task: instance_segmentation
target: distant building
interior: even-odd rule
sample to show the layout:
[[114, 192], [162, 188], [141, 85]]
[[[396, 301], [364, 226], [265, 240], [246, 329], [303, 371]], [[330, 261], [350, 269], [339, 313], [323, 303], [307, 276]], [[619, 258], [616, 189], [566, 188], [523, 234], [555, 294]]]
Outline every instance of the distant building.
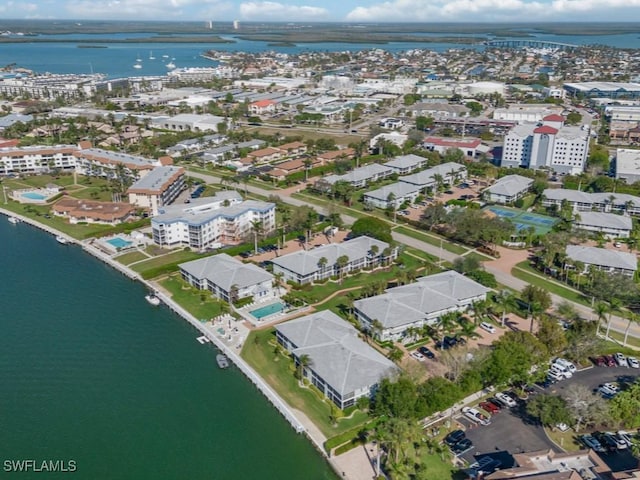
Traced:
[[218, 125], [226, 122], [225, 118], [208, 114], [181, 114], [172, 117], [158, 120], [157, 126], [163, 129], [175, 131], [182, 131], [203, 132], [205, 131], [214, 132], [218, 131]]
[[464, 165], [453, 162], [447, 162], [410, 175], [402, 176], [399, 181], [413, 185], [421, 189], [437, 187], [438, 183], [438, 176], [443, 184], [452, 184], [463, 180], [467, 178], [467, 170]]
[[382, 140], [390, 142], [398, 147], [402, 147], [407, 140], [408, 139], [408, 135], [397, 132], [392, 132], [388, 133], [381, 133], [373, 137], [369, 142], [369, 147], [372, 151], [379, 148], [379, 142]]
[[530, 189], [534, 181], [533, 179], [521, 176], [522, 175], [508, 175], [497, 180], [493, 185], [486, 189], [483, 193], [485, 200], [496, 203], [505, 204], [512, 203], [526, 195]]
[[65, 197], [61, 199], [53, 205], [52, 211], [55, 215], [67, 218], [71, 224], [75, 224], [83, 222], [89, 223], [110, 224], [119, 224], [128, 220], [130, 216], [135, 213], [135, 206], [126, 203], [102, 202]]
[[391, 207], [395, 209], [399, 208], [405, 202], [413, 203], [421, 192], [421, 189], [415, 185], [403, 182], [396, 182], [372, 191], [366, 192], [363, 197], [364, 203], [380, 208], [387, 208]]
[[275, 204], [266, 202], [250, 200], [242, 202], [242, 198], [236, 191], [221, 191], [213, 197], [205, 197], [193, 200], [190, 204], [166, 206], [159, 208], [159, 212], [151, 221], [154, 242], [161, 246], [188, 246], [199, 251], [205, 250], [209, 248], [218, 248], [224, 245], [235, 245], [251, 239], [253, 230], [252, 222], [260, 222], [263, 232], [269, 233], [275, 229]]
[[255, 300], [267, 299], [276, 295], [273, 285], [273, 275], [251, 263], [246, 264], [226, 254], [222, 253], [180, 264], [179, 267], [182, 278], [188, 283], [200, 290], [209, 290], [215, 297], [228, 302], [235, 302], [244, 298], [251, 297]]
[[590, 129], [585, 124], [581, 127], [573, 126], [564, 126], [564, 118], [558, 115], [549, 115], [543, 119], [543, 124], [524, 124], [515, 126], [505, 137], [504, 142], [501, 166], [515, 168], [547, 169], [558, 173], [569, 174], [578, 174], [583, 171], [589, 151]]
[[617, 82], [595, 81], [594, 82], [566, 83], [562, 86], [567, 91], [567, 96], [572, 97], [579, 95], [589, 98], [616, 98], [635, 99], [640, 98], [640, 83]]
[[[383, 355], [360, 339], [358, 332], [353, 326], [329, 310], [325, 310], [279, 324], [275, 327], [277, 340], [292, 356], [306, 378], [340, 409], [344, 409], [354, 405], [360, 397], [370, 398], [381, 379], [397, 374], [400, 370]], [[306, 364], [300, 365], [302, 356], [307, 356], [309, 360]]]
[[[568, 245], [566, 248], [566, 255], [573, 263], [580, 262], [585, 265], [582, 273], [587, 273], [592, 266], [599, 270], [609, 273], [621, 273], [629, 276], [633, 276], [637, 269], [638, 260], [635, 254], [594, 247], [577, 245]], [[565, 261], [565, 268], [575, 268], [575, 266], [569, 266]]]
[[441, 137], [427, 137], [422, 144], [425, 150], [434, 151], [444, 155], [449, 149], [460, 149], [466, 157], [475, 158], [480, 153], [488, 151], [488, 148], [483, 149], [481, 140], [476, 138], [456, 139]]
[[493, 118], [499, 120], [505, 120], [514, 121], [520, 123], [534, 123], [541, 122], [545, 116], [556, 114], [561, 114], [564, 108], [545, 104], [513, 104], [505, 108], [496, 108], [493, 113]]
[[398, 175], [406, 175], [422, 168], [427, 164], [427, 158], [412, 154], [408, 154], [397, 157], [385, 163], [384, 166], [389, 167]]
[[633, 228], [631, 217], [624, 215], [620, 215], [613, 213], [596, 212], [588, 211], [584, 211], [579, 213], [573, 223], [573, 228], [600, 233], [609, 238], [628, 238]]
[[340, 181], [345, 181], [357, 188], [362, 188], [371, 183], [388, 177], [394, 173], [392, 168], [382, 165], [374, 163], [357, 168], [343, 175], [328, 175], [320, 179], [317, 183], [326, 184], [330, 186]]
[[625, 181], [625, 183], [630, 184], [634, 183], [640, 180], [640, 150], [626, 149], [619, 149], [616, 150], [615, 171], [615, 178]]
[[157, 215], [159, 208], [166, 205], [171, 204], [186, 187], [184, 182], [185, 172], [182, 167], [166, 166], [161, 166], [155, 168], [148, 174], [134, 183], [127, 191], [129, 199], [129, 203], [149, 210], [152, 215]]
[[[398, 252], [397, 248], [391, 248], [389, 244], [366, 236], [362, 236], [340, 243], [329, 244], [309, 250], [304, 250], [281, 256], [272, 260], [274, 274], [282, 273], [284, 281], [291, 281], [298, 284], [305, 284], [327, 279], [331, 277], [338, 276], [356, 270], [378, 266], [384, 262], [389, 263], [397, 257]], [[347, 264], [341, 267], [337, 262], [339, 258], [345, 256], [348, 260]], [[389, 247], [390, 251], [386, 251]]]
[[[398, 341], [404, 338], [406, 330], [410, 327], [421, 328], [426, 325], [435, 325], [443, 314], [451, 312], [465, 311], [476, 301], [484, 300], [489, 289], [455, 271], [448, 271], [419, 278], [417, 282], [387, 289], [385, 294], [354, 301], [354, 311], [356, 318], [365, 329], [375, 333], [378, 338], [385, 341], [390, 340]], [[381, 325], [381, 329], [376, 332], [374, 324], [377, 320]]]
[[575, 212], [587, 212], [592, 211], [625, 213], [629, 215], [640, 215], [640, 198], [632, 195], [608, 192], [594, 193], [588, 193], [575, 190], [563, 189], [545, 189], [542, 195], [542, 205], [547, 206], [556, 205], [558, 209], [562, 206], [562, 202], [566, 201], [572, 208]]

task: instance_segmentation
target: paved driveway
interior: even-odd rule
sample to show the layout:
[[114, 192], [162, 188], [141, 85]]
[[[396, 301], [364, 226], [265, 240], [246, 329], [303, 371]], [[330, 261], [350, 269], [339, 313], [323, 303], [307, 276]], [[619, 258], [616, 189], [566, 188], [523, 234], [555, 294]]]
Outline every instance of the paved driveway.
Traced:
[[597, 389], [599, 385], [608, 382], [632, 383], [640, 374], [640, 370], [626, 367], [619, 367], [592, 367], [577, 372], [569, 379], [564, 380], [552, 385], [545, 390], [545, 393], [553, 393], [562, 394], [570, 385], [577, 384], [581, 384], [593, 390]]

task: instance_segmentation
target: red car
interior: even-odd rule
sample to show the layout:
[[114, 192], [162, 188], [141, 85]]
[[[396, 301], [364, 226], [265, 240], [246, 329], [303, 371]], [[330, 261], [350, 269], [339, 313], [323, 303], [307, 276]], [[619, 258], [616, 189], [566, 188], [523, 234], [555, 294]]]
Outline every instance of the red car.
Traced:
[[606, 365], [609, 367], [613, 367], [617, 365], [614, 355], [606, 355], [605, 357]]
[[592, 357], [592, 362], [597, 366], [606, 366], [607, 363], [606, 360], [605, 356], [600, 356], [596, 357]]
[[483, 409], [489, 413], [493, 415], [499, 413], [501, 409], [497, 407], [497, 406], [490, 402], [485, 401], [480, 403], [479, 402], [479, 407]]

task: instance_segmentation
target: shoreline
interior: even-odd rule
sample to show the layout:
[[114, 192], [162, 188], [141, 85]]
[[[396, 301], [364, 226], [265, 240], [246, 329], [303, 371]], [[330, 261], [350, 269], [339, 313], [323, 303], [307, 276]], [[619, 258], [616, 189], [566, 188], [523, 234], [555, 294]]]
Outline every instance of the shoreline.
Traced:
[[155, 286], [153, 282], [143, 279], [138, 273], [119, 263], [92, 245], [79, 240], [56, 229], [40, 223], [33, 219], [0, 207], [0, 214], [6, 217], [5, 222], [10, 217], [14, 217], [27, 224], [51, 235], [65, 238], [68, 245], [77, 245], [85, 252], [113, 268], [131, 280], [138, 281], [155, 294], [168, 309], [188, 322], [200, 333], [208, 338], [210, 342], [234, 364], [240, 371], [277, 410], [298, 434], [304, 433], [311, 443], [339, 477], [350, 478], [340, 469], [326, 452], [323, 445], [326, 438], [314, 427], [313, 435], [289, 405], [246, 362], [232, 349], [223, 342], [208, 328], [206, 323], [201, 322]]

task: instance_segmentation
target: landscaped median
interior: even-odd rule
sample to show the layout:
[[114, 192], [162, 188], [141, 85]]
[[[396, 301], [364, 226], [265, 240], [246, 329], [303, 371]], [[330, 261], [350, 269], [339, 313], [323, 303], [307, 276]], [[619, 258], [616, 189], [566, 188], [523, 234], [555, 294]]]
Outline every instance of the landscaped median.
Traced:
[[366, 412], [356, 410], [348, 413], [347, 417], [314, 387], [305, 383], [301, 386], [299, 381], [294, 377], [295, 369], [292, 360], [289, 355], [280, 348], [276, 341], [273, 328], [252, 331], [247, 338], [240, 356], [277, 392], [279, 396], [293, 408], [300, 410], [314, 423], [327, 438], [333, 437], [355, 428], [360, 428], [370, 419]]
[[579, 292], [564, 286], [554, 279], [545, 276], [531, 267], [528, 261], [524, 261], [519, 263], [512, 269], [511, 273], [513, 276], [530, 284], [543, 288], [553, 294], [555, 294], [573, 302], [587, 306], [591, 306], [590, 301]]

